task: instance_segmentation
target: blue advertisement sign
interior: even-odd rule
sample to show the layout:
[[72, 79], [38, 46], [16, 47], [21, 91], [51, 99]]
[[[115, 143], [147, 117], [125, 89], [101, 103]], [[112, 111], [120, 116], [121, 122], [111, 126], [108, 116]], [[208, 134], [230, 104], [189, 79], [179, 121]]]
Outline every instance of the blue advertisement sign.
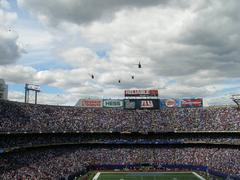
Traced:
[[172, 108], [181, 107], [181, 100], [179, 99], [160, 99], [160, 108]]

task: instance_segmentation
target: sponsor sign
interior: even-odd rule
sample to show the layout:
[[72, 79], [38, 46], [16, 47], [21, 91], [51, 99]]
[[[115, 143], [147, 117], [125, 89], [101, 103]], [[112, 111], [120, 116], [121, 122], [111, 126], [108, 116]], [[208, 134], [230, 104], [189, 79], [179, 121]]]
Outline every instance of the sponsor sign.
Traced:
[[26, 84], [25, 88], [26, 86], [26, 89], [30, 90], [39, 91], [40, 91], [40, 86], [38, 85], [30, 84]]
[[203, 99], [201, 98], [197, 98], [199, 99], [182, 99], [181, 102], [181, 107], [203, 107]]
[[110, 99], [106, 99], [104, 100], [103, 101], [103, 107], [115, 108], [119, 107], [123, 107], [123, 100], [119, 100], [115, 99], [115, 100]]
[[144, 108], [154, 108], [154, 105], [152, 100], [141, 100], [141, 106], [139, 107]]
[[81, 99], [80, 102], [80, 107], [95, 107], [93, 108], [98, 107], [102, 107], [102, 100], [100, 99]]
[[135, 99], [130, 100], [132, 99], [125, 99], [124, 102], [124, 108], [127, 109], [136, 109], [136, 103], [137, 103]]
[[157, 97], [158, 95], [158, 90], [154, 89], [150, 90], [125, 90], [124, 95], [125, 93], [125, 97], [151, 97], [149, 96], [154, 97], [154, 96]]
[[168, 108], [181, 107], [181, 101], [178, 99], [161, 99], [160, 102], [160, 108]]
[[159, 100], [157, 99], [125, 99], [124, 102], [124, 108], [127, 109], [159, 109]]

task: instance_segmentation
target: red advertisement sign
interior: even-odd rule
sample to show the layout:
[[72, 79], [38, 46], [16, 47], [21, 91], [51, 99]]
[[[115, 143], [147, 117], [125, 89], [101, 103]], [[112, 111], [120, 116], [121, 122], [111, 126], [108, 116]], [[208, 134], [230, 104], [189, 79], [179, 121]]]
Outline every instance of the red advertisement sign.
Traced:
[[154, 89], [150, 90], [125, 90], [125, 97], [131, 97], [136, 96], [134, 97], [138, 96], [142, 97], [146, 96], [144, 97], [149, 96], [147, 97], [152, 96], [158, 96], [158, 90]]
[[102, 107], [102, 100], [100, 99], [81, 99], [80, 102], [80, 107]]
[[181, 102], [181, 107], [202, 107], [203, 105], [203, 101], [200, 97], [199, 99], [182, 99]]

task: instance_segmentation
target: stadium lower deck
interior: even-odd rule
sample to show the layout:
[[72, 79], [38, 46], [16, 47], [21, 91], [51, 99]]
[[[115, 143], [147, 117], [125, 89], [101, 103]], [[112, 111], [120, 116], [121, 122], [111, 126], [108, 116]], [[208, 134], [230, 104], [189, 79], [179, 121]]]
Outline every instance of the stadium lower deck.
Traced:
[[124, 172], [118, 173], [120, 172], [98, 172], [93, 178], [92, 180], [205, 180], [205, 178], [204, 178], [195, 172]]

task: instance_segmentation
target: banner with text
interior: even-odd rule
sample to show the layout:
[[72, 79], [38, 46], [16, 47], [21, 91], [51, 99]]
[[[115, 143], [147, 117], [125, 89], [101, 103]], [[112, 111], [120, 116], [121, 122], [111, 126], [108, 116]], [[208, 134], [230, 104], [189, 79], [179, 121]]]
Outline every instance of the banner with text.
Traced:
[[124, 102], [124, 108], [127, 109], [159, 109], [159, 100], [157, 99], [125, 99]]
[[102, 99], [81, 99], [80, 102], [80, 107], [91, 107], [96, 108], [94, 107], [98, 108], [96, 107], [102, 107], [103, 106], [102, 103]]
[[181, 102], [181, 107], [191, 108], [194, 107], [203, 107], [203, 99], [201, 98], [197, 98], [199, 99], [182, 99]]
[[124, 95], [125, 93], [125, 97], [157, 97], [158, 95], [158, 90], [154, 89], [150, 90], [125, 90]]
[[115, 108], [122, 107], [123, 107], [123, 100], [115, 99], [104, 99], [103, 102], [103, 107]]

